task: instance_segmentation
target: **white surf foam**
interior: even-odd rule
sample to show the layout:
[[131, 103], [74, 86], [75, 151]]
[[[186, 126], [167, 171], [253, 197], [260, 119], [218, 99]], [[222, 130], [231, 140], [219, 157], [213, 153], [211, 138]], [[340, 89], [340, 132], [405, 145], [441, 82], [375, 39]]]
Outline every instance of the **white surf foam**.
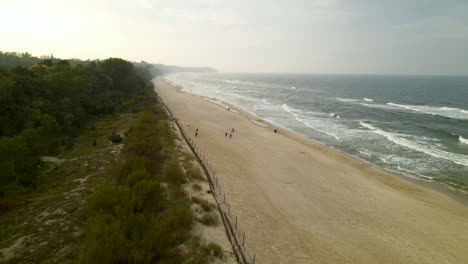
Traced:
[[459, 142], [460, 142], [464, 144], [468, 144], [468, 139], [461, 137], [463, 136], [458, 136], [459, 138], [458, 137]]
[[334, 138], [339, 141], [341, 141], [339, 137], [329, 132], [328, 129], [325, 129], [321, 128], [325, 125], [312, 124], [309, 119], [308, 121], [306, 118], [301, 117], [298, 113], [302, 112], [301, 110], [295, 109], [284, 103], [281, 107], [287, 112], [292, 114], [297, 121], [310, 128], [327, 135]]
[[228, 83], [234, 84], [238, 84], [241, 82], [238, 80], [223, 80], [223, 82]]
[[448, 152], [435, 148], [429, 148], [429, 147], [413, 141], [408, 140], [393, 133], [382, 130], [367, 123], [360, 121], [360, 125], [364, 127], [369, 129], [375, 133], [385, 137], [390, 141], [404, 147], [424, 153], [433, 157], [450, 161], [463, 166], [468, 166], [468, 158], [464, 155]]
[[336, 98], [337, 100], [343, 102], [356, 102], [360, 100], [357, 99], [344, 98], [336, 97]]
[[389, 102], [387, 105], [392, 107], [401, 108], [426, 114], [443, 116], [451, 118], [456, 119], [468, 120], [468, 111], [464, 110], [465, 109], [446, 107], [438, 107], [423, 105], [425, 106], [417, 105], [406, 105]]
[[375, 100], [368, 98], [364, 98], [365, 101], [369, 102], [373, 102]]

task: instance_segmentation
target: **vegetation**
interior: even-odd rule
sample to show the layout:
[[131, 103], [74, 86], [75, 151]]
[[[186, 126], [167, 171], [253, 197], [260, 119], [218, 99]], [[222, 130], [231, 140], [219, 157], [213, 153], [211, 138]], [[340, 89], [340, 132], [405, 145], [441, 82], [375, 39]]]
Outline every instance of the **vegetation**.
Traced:
[[218, 225], [219, 221], [217, 215], [213, 213], [209, 212], [205, 213], [198, 219], [198, 221], [207, 226], [214, 226]]
[[[26, 238], [41, 242], [32, 250], [22, 250], [14, 256], [0, 256], [11, 263], [44, 261], [49, 262], [110, 263], [209, 263], [215, 258], [224, 258], [221, 247], [213, 243], [207, 244], [191, 231], [197, 220], [207, 225], [217, 225], [217, 215], [213, 213], [214, 204], [195, 197], [191, 200], [184, 190], [185, 184], [192, 180], [204, 180], [203, 174], [193, 163], [195, 157], [189, 153], [181, 154], [176, 142], [177, 137], [169, 126], [170, 120], [159, 103], [150, 81], [154, 72], [153, 66], [145, 63], [133, 64], [124, 60], [113, 58], [102, 61], [74, 62], [48, 57], [40, 59], [24, 54], [0, 52], [0, 62], [7, 65], [0, 67], [0, 205], [3, 215], [0, 219], [0, 244], [2, 248], [22, 241]], [[190, 207], [195, 202], [203, 211], [203, 216], [195, 215]], [[13, 207], [15, 199], [23, 194], [23, 206]], [[60, 158], [46, 157], [49, 163], [43, 163], [40, 156], [60, 154]], [[188, 183], [195, 189], [202, 190], [198, 183]], [[94, 189], [90, 198], [88, 192]]]
[[192, 197], [192, 202], [199, 205], [204, 211], [208, 212], [217, 207], [216, 206], [216, 205], [208, 201], [195, 196]]
[[[83, 243], [83, 252], [80, 259], [82, 263], [207, 263], [212, 256], [222, 256], [219, 246], [212, 244], [205, 245], [197, 238], [190, 234], [195, 218], [190, 207], [191, 203], [183, 188], [183, 184], [187, 182], [187, 177], [178, 161], [179, 155], [175, 147], [174, 135], [169, 126], [167, 118], [160, 105], [155, 104], [139, 114], [138, 120], [132, 125], [126, 136], [124, 150], [125, 159], [114, 166], [111, 170], [111, 179], [98, 188], [89, 201], [89, 208], [94, 214], [85, 225], [85, 237]], [[215, 206], [204, 200], [198, 199], [197, 203], [206, 211], [210, 211]], [[217, 219], [210, 215], [204, 221], [208, 224], [213, 225], [213, 221], [217, 223]]]
[[[8, 206], [10, 201], [16, 194], [35, 186], [37, 182], [41, 163], [40, 156], [53, 154], [61, 148], [73, 148], [73, 136], [87, 124], [89, 120], [100, 116], [113, 115], [123, 112], [134, 112], [138, 110], [141, 102], [152, 92], [152, 84], [148, 83], [141, 75], [144, 71], [135, 69], [132, 63], [116, 58], [111, 58], [101, 62], [72, 66], [67, 60], [45, 59], [30, 67], [18, 66], [10, 69], [0, 66], [0, 172], [0, 209]], [[28, 65], [38, 59], [23, 53], [19, 65]], [[5, 61], [6, 54], [2, 53], [0, 57]]]

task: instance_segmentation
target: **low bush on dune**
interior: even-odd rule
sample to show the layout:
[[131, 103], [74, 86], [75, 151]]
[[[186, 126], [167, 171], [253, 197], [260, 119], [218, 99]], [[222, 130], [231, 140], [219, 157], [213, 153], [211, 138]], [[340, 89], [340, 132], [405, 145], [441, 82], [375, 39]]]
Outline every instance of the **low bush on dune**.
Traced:
[[218, 225], [219, 221], [219, 220], [216, 214], [210, 212], [206, 212], [197, 220], [204, 225], [209, 226], [214, 226]]
[[[182, 186], [187, 181], [187, 177], [178, 161], [179, 157], [175, 149], [174, 136], [169, 127], [166, 116], [158, 104], [140, 114], [138, 119], [128, 132], [125, 138], [124, 153], [125, 159], [110, 169], [111, 179], [100, 186], [89, 200], [88, 207], [93, 216], [86, 222], [80, 263], [209, 263], [212, 257], [222, 257], [222, 252], [218, 245], [212, 244], [204, 245], [199, 238], [192, 235], [191, 230], [196, 219], [191, 210], [191, 202]], [[206, 212], [212, 209], [213, 205], [204, 200], [199, 202]], [[211, 225], [217, 221], [216, 215], [210, 215], [203, 221]]]

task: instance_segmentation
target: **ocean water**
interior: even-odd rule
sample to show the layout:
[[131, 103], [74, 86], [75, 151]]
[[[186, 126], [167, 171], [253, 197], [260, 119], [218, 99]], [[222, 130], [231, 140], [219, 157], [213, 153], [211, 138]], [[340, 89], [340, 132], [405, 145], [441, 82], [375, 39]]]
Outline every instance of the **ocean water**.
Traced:
[[254, 74], [194, 73], [167, 74], [166, 79], [183, 86], [185, 91], [226, 101], [277, 125], [290, 129], [315, 140], [386, 169], [411, 177], [425, 180], [442, 182], [452, 188], [468, 193], [468, 77], [418, 76], [329, 75]]

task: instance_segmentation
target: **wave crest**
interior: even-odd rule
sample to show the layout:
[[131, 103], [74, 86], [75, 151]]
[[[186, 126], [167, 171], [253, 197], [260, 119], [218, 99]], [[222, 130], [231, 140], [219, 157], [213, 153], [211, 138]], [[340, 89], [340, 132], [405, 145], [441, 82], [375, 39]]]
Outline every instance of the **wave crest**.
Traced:
[[458, 138], [459, 142], [464, 144], [468, 144], [468, 139], [461, 137], [463, 136], [458, 136]]
[[410, 105], [398, 104], [390, 102], [389, 101], [386, 105], [391, 107], [409, 110], [422, 113], [425, 114], [436, 115], [450, 118], [455, 119], [468, 120], [468, 111], [464, 110], [465, 109], [446, 107], [437, 107], [425, 105]]
[[343, 102], [356, 102], [360, 100], [357, 99], [344, 98], [336, 97], [336, 98], [337, 100]]
[[360, 125], [370, 130], [376, 134], [383, 136], [388, 140], [394, 143], [407, 148], [421, 152], [436, 158], [443, 159], [447, 160], [460, 165], [468, 166], [468, 158], [464, 155], [444, 151], [434, 148], [428, 148], [428, 147], [401, 137], [393, 133], [382, 130], [367, 123], [360, 121]]

